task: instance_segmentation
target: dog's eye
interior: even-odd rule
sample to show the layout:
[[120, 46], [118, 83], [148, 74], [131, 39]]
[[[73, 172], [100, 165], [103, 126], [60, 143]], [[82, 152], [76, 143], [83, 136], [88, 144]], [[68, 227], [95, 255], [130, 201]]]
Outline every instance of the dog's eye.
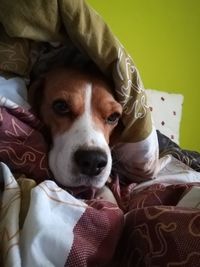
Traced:
[[119, 120], [121, 115], [119, 114], [121, 113], [115, 112], [111, 114], [106, 120], [107, 123], [110, 124], [114, 125], [114, 124], [118, 123]]
[[69, 113], [70, 111], [69, 107], [65, 100], [55, 100], [52, 105], [52, 107], [55, 113], [59, 115], [65, 115]]

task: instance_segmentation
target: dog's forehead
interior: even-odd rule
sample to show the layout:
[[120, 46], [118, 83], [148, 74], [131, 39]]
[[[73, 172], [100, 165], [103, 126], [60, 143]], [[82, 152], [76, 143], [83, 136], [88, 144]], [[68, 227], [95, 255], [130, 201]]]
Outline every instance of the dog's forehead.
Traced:
[[71, 69], [58, 69], [60, 70], [53, 71], [48, 73], [45, 78], [45, 85], [46, 89], [50, 92], [51, 91], [55, 94], [56, 91], [65, 91], [69, 93], [77, 92], [78, 91], [79, 93], [85, 89], [88, 88], [88, 84], [91, 84], [92, 90], [96, 90], [100, 93], [109, 96], [107, 95], [112, 95], [112, 89], [108, 82], [97, 75], [93, 76], [92, 74], [85, 73], [75, 69], [69, 70]]
[[72, 92], [75, 90], [84, 88], [85, 87], [86, 79], [83, 77], [78, 76], [78, 72], [77, 74], [67, 71], [63, 70], [56, 70], [56, 71], [48, 73], [45, 77], [45, 89], [49, 91], [49, 92], [52, 91], [55, 93], [57, 91], [63, 90], [67, 91]]

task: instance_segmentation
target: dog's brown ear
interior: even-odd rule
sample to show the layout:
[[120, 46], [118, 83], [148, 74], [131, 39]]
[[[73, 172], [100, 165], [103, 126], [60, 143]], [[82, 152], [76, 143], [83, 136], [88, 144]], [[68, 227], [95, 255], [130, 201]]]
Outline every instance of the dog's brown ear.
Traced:
[[46, 78], [42, 77], [41, 78], [31, 83], [28, 92], [28, 100], [34, 112], [40, 117], [40, 108], [42, 103], [44, 91], [44, 87], [45, 79]]
[[[39, 79], [31, 83], [29, 87], [28, 94], [28, 100], [31, 106], [33, 111], [42, 122], [41, 113], [41, 107], [43, 99], [45, 82], [45, 78], [44, 76]], [[47, 126], [43, 124], [42, 131], [43, 136], [44, 134], [45, 140], [50, 146], [52, 143], [52, 141], [50, 131]]]

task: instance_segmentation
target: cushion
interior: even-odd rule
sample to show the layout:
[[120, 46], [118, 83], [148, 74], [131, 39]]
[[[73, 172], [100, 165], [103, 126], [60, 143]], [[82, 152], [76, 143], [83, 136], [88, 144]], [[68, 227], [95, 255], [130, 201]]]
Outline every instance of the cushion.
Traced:
[[154, 124], [156, 128], [157, 129], [162, 133], [171, 139], [176, 143], [179, 144], [179, 136], [181, 117], [182, 113], [183, 95], [174, 93], [170, 93], [156, 90], [148, 89], [146, 90], [147, 96], [147, 101], [151, 111]]

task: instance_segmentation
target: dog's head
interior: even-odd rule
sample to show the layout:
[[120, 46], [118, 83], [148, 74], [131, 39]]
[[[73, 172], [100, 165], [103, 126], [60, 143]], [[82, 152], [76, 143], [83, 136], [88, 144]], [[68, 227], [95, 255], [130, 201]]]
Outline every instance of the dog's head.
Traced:
[[75, 69], [62, 69], [51, 71], [44, 76], [37, 86], [37, 92], [34, 98], [34, 103], [38, 105], [37, 107], [40, 117], [50, 131], [52, 142], [51, 148], [49, 154], [49, 166], [54, 175], [56, 180], [63, 185], [72, 187], [83, 186], [89, 186], [99, 188], [104, 185], [110, 174], [112, 162], [109, 146], [109, 139], [112, 132], [117, 124], [122, 112], [122, 107], [113, 97], [109, 83], [100, 75], [91, 75]]

